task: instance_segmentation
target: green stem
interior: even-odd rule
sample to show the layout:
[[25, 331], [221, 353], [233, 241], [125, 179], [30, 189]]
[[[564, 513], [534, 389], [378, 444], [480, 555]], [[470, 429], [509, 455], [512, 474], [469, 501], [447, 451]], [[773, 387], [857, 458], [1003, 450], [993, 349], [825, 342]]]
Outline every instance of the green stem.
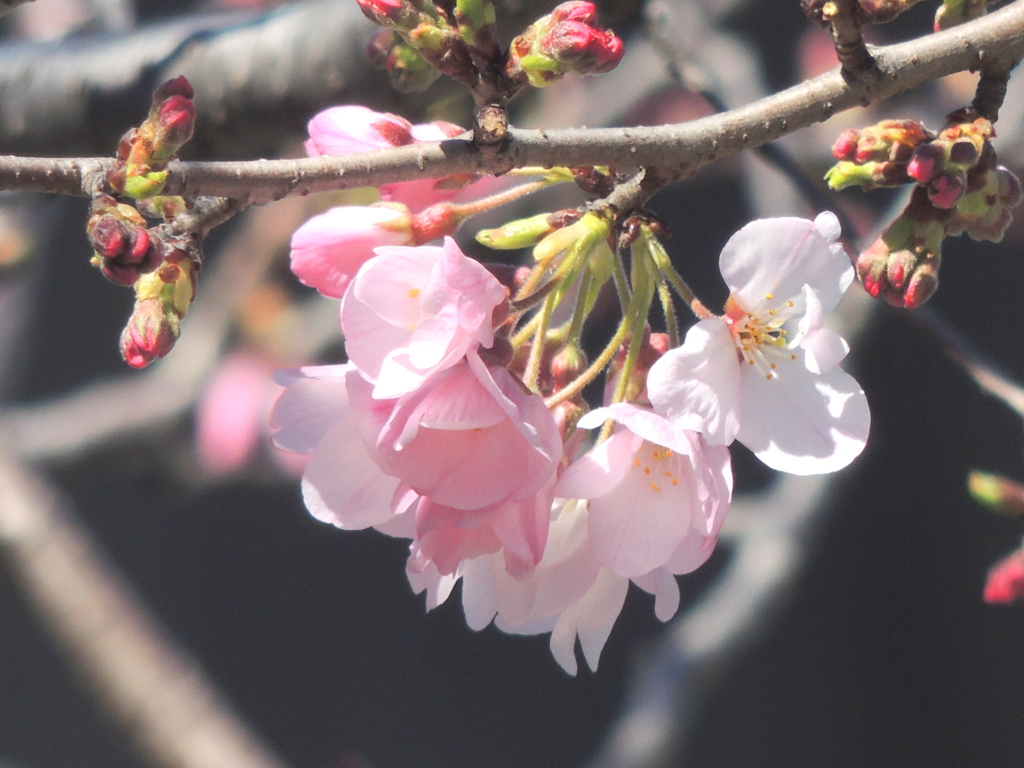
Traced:
[[640, 237], [647, 241], [655, 266], [664, 276], [680, 296], [687, 304], [696, 317], [700, 319], [707, 319], [713, 315], [696, 297], [692, 290], [675, 269], [666, 251], [656, 236], [646, 227], [642, 230]]
[[589, 296], [593, 281], [591, 273], [587, 268], [581, 277], [574, 310], [569, 326], [566, 340], [568, 344], [579, 346], [582, 334], [583, 325], [589, 311]]
[[669, 288], [661, 271], [655, 269], [654, 276], [666, 323], [666, 330], [669, 337], [669, 344], [671, 348], [675, 348], [679, 346], [679, 330], [677, 317]]
[[523, 376], [523, 381], [531, 391], [538, 391], [538, 382], [540, 369], [546, 342], [547, 331], [551, 316], [557, 303], [553, 294], [548, 297], [538, 315], [539, 319], [534, 336], [534, 341]]

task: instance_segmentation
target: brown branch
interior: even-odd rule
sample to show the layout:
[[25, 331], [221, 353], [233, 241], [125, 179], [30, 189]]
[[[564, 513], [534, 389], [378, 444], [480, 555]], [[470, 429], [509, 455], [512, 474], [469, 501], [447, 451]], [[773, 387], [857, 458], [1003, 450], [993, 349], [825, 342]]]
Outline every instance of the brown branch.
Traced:
[[[849, 82], [836, 70], [738, 109], [686, 123], [651, 127], [538, 131], [509, 128], [509, 140], [498, 153], [482, 153], [468, 138], [340, 157], [236, 162], [172, 162], [165, 193], [192, 196], [207, 195], [244, 198], [258, 204], [289, 196], [461, 173], [501, 173], [524, 166], [581, 166], [656, 167], [667, 181], [689, 176], [710, 162], [761, 145], [828, 118], [838, 112], [918, 88], [939, 77], [980, 66], [986, 60], [1024, 57], [1024, 0], [1018, 0], [1007, 7], [972, 22], [912, 41], [875, 50], [880, 77]], [[78, 195], [87, 174], [105, 171], [112, 161], [100, 159], [61, 159], [0, 157], [0, 189], [44, 191]]]
[[98, 690], [102, 703], [112, 711], [150, 759], [167, 768], [282, 768], [283, 763], [249, 732], [198, 665], [168, 637], [113, 566], [107, 562], [89, 533], [75, 520], [68, 504], [40, 479], [7, 458], [0, 455], [0, 552], [37, 609], [79, 668]]
[[868, 76], [877, 76], [879, 73], [873, 57], [867, 49], [862, 34], [861, 23], [857, 16], [857, 0], [829, 0], [823, 7], [822, 16], [825, 21], [829, 22], [836, 52], [843, 71], [853, 78], [862, 78]]

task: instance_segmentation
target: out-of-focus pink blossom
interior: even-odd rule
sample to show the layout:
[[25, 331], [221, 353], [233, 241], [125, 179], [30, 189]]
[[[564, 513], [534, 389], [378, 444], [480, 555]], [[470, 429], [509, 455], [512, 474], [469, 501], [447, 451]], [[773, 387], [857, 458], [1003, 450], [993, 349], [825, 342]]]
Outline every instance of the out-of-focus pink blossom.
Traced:
[[366, 378], [375, 383], [374, 397], [380, 399], [396, 398], [413, 390], [433, 373], [456, 364], [472, 349], [492, 346], [494, 340], [492, 313], [506, 298], [506, 290], [495, 277], [476, 261], [465, 256], [451, 238], [446, 238], [443, 247], [382, 247], [359, 271], [342, 305], [341, 320], [348, 356]]
[[866, 399], [858, 383], [838, 366], [849, 349], [844, 339], [824, 328], [824, 315], [836, 306], [854, 276], [849, 259], [839, 241], [839, 223], [832, 213], [822, 213], [814, 222], [792, 218], [760, 220], [747, 225], [729, 240], [720, 257], [720, 268], [731, 292], [724, 316], [702, 320], [689, 329], [683, 346], [668, 352], [650, 369], [648, 391], [655, 410], [684, 428], [701, 431], [711, 444], [726, 445], [738, 438], [768, 465], [778, 470], [803, 475], [830, 472], [846, 466], [864, 449], [871, 420]]
[[[270, 378], [271, 369], [267, 362], [249, 353], [237, 352], [226, 357], [212, 377], [200, 399], [196, 413], [196, 448], [199, 460], [207, 471], [216, 475], [228, 474], [241, 468], [263, 445], [271, 407], [284, 389]], [[290, 460], [291, 454], [278, 454], [281, 458], [280, 464], [288, 473], [300, 474], [306, 462]]]
[[1014, 602], [1024, 597], [1024, 553], [1016, 551], [996, 564], [989, 572], [983, 594], [983, 599], [989, 603], [1001, 603], [1006, 604]]
[[[390, 148], [420, 142], [442, 141], [464, 133], [464, 129], [454, 124], [442, 121], [413, 125], [403, 118], [389, 113], [379, 113], [362, 106], [337, 106], [319, 113], [307, 124], [310, 138], [304, 145], [310, 157], [332, 156]], [[417, 213], [432, 205], [453, 200], [465, 186], [474, 180], [474, 176], [461, 174], [437, 179], [431, 178], [383, 185], [379, 188], [382, 200], [406, 205], [412, 212]]]
[[375, 205], [367, 207], [347, 206], [336, 207], [310, 219], [297, 229], [291, 240], [291, 269], [303, 284], [315, 288], [323, 295], [333, 298], [341, 298], [351, 280], [363, 264], [373, 257], [375, 248], [388, 245], [410, 245], [414, 242], [411, 218], [407, 210], [387, 205]]

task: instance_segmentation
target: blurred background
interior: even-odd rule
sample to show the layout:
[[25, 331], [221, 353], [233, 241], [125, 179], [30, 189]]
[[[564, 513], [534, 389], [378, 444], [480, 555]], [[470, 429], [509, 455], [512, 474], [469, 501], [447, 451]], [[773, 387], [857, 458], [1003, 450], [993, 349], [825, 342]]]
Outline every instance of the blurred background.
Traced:
[[[301, 221], [333, 204], [373, 199], [358, 192], [280, 202], [239, 216], [210, 235], [200, 289], [175, 352], [143, 373], [126, 368], [116, 346], [133, 297], [91, 269], [84, 227], [88, 201], [24, 193], [0, 196], [0, 447], [10, 465], [33, 472], [36, 492], [60, 497], [65, 521], [82, 527], [172, 640], [206, 673], [249, 729], [284, 765], [308, 768], [739, 766], [945, 766], [1018, 764], [1024, 751], [1024, 663], [1021, 607], [986, 606], [980, 596], [989, 566], [1018, 545], [1024, 524], [983, 510], [966, 492], [966, 472], [977, 467], [1024, 480], [1021, 416], [980, 389], [927, 330], [944, 322], [1013, 380], [1024, 379], [1022, 227], [1015, 222], [1001, 244], [947, 240], [941, 286], [924, 319], [871, 303], [855, 286], [840, 318], [854, 349], [847, 366], [868, 393], [874, 428], [865, 454], [840, 475], [815, 481], [775, 477], [737, 445], [733, 451], [740, 493], [718, 549], [707, 566], [680, 580], [684, 608], [668, 626], [653, 618], [653, 597], [632, 592], [595, 672], [569, 678], [550, 657], [546, 636], [526, 638], [467, 629], [457, 595], [429, 614], [404, 577], [405, 543], [371, 532], [342, 532], [312, 520], [300, 502], [298, 463], [268, 448], [266, 418], [277, 391], [268, 376], [275, 368], [342, 360], [336, 303], [310, 294], [287, 271], [288, 238]], [[361, 55], [373, 29], [349, 0], [177, 2], [118, 0], [36, 0], [0, 19], [0, 154], [112, 156], [121, 133], [144, 117], [154, 85], [182, 73], [195, 85], [200, 120], [188, 160], [301, 156], [305, 122], [320, 108], [357, 102], [416, 120], [441, 118], [468, 125], [471, 102], [444, 82], [415, 98], [399, 97]], [[796, 0], [611, 0], [600, 5], [602, 20], [626, 40], [627, 59], [611, 75], [562, 83], [517, 102], [514, 123], [532, 127], [674, 123], [713, 112], [696, 87], [735, 107], [835, 66], [830, 38], [805, 20]], [[26, 585], [36, 544], [21, 539], [11, 494], [0, 496], [0, 763], [5, 768], [140, 768], [157, 764], [133, 746], [134, 725], [116, 726], [117, 703], [95, 694], [89, 671], [65, 652]], [[650, 207], [671, 226], [670, 253], [709, 307], [724, 299], [716, 255], [733, 231], [753, 217], [814, 214], [787, 176], [750, 151], [659, 193]], [[962, 74], [869, 110], [857, 110], [779, 142], [808, 178], [820, 180], [839, 130], [889, 117], [915, 117], [937, 130], [946, 112], [970, 102], [976, 77]], [[864, 246], [898, 204], [896, 193], [849, 191], [834, 200], [860, 231], [846, 234]], [[997, 126], [999, 159], [1020, 174], [1024, 163], [1024, 86], [1017, 75]], [[877, 44], [927, 33], [935, 3], [926, 2], [871, 35]], [[507, 41], [550, 4], [519, 0], [498, 5]], [[554, 191], [518, 210], [528, 213], [580, 204], [579, 193]], [[43, 568], [67, 595], [88, 587], [88, 577]], [[466, 250], [482, 256], [471, 235], [490, 220], [472, 220], [461, 233]]]

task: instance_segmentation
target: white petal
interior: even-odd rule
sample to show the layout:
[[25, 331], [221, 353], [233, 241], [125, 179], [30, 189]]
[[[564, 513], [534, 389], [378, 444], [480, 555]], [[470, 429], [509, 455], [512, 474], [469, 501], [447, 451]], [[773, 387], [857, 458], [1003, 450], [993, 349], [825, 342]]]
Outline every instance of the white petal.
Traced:
[[491, 556], [482, 556], [463, 563], [462, 603], [468, 627], [479, 632], [488, 625], [497, 613], [497, 601], [491, 569]]
[[577, 631], [585, 658], [592, 671], [597, 672], [600, 655], [625, 601], [629, 583], [627, 579], [621, 578], [606, 570], [600, 573], [595, 584], [575, 609], [578, 615]]
[[671, 420], [677, 427], [702, 432], [711, 444], [728, 444], [734, 441], [739, 424], [737, 410], [740, 376], [740, 367], [734, 342], [726, 324], [717, 318], [699, 321], [687, 332], [683, 346], [669, 351], [656, 362], [649, 372], [647, 384], [649, 397], [657, 413]]
[[310, 454], [330, 427], [343, 420], [356, 417], [350, 406], [344, 377], [350, 366], [331, 366], [331, 378], [318, 378], [305, 376], [301, 370], [292, 374], [281, 372], [287, 387], [274, 406], [270, 418], [271, 424], [276, 430], [272, 440], [278, 447], [292, 452]]
[[659, 568], [651, 572], [638, 577], [634, 577], [632, 581], [645, 591], [655, 596], [655, 614], [660, 621], [665, 622], [671, 619], [678, 610], [680, 602], [680, 595], [678, 585], [674, 575], [664, 568]]
[[866, 397], [855, 379], [837, 367], [818, 377], [806, 369], [799, 351], [792, 365], [780, 366], [775, 377], [766, 379], [756, 371], [744, 372], [742, 388], [743, 418], [738, 438], [766, 464], [774, 469], [800, 475], [821, 474], [843, 468], [862, 452], [869, 432], [870, 416]]
[[804, 339], [801, 345], [805, 353], [805, 364], [808, 370], [816, 374], [822, 374], [834, 368], [845, 358], [849, 351], [849, 345], [842, 337], [827, 329], [822, 329]]
[[808, 284], [817, 292], [826, 311], [833, 309], [842, 296], [852, 276], [852, 266], [845, 254], [838, 253], [822, 232], [831, 237], [835, 227], [826, 219], [822, 219], [820, 230], [815, 222], [797, 218], [774, 218], [754, 221], [744, 227], [729, 240], [720, 257], [720, 269], [731, 292], [741, 307], [753, 313], [774, 306], [780, 301], [795, 300], [801, 296], [804, 284]]

